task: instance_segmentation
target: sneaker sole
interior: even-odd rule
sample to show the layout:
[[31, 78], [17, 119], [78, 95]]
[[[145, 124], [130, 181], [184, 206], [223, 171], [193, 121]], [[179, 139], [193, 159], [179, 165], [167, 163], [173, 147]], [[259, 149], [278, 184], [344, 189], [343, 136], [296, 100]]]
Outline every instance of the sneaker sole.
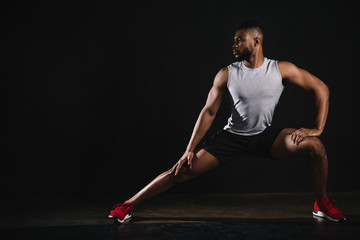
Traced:
[[320, 211], [314, 210], [313, 213], [313, 215], [318, 217], [325, 218], [331, 221], [335, 222], [339, 222], [346, 221], [346, 218], [338, 220], [336, 219], [334, 219], [330, 217], [324, 213]]
[[116, 219], [119, 223], [123, 223], [127, 220], [131, 218], [131, 216], [132, 215], [128, 214], [123, 218], [125, 219], [121, 220], [115, 216], [109, 215], [108, 218], [111, 219], [115, 220]]

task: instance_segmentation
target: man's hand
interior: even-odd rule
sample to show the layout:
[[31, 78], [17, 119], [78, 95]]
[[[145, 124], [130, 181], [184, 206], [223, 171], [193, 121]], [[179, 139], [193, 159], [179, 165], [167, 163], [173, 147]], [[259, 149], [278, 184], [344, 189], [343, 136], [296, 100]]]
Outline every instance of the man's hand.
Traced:
[[320, 135], [322, 131], [318, 129], [313, 129], [301, 128], [295, 131], [291, 134], [291, 140], [292, 140], [294, 144], [298, 145], [301, 142], [307, 137], [312, 136], [320, 136]]
[[192, 161], [194, 156], [194, 152], [192, 151], [186, 151], [180, 159], [173, 167], [170, 173], [170, 174], [174, 174], [175, 171], [175, 176], [176, 176], [185, 162], [187, 162], [189, 169], [192, 169]]

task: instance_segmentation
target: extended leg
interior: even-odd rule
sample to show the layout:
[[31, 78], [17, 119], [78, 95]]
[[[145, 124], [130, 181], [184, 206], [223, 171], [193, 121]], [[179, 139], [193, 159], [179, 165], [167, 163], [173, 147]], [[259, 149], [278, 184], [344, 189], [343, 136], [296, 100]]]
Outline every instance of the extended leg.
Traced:
[[138, 204], [143, 201], [150, 198], [155, 196], [170, 188], [176, 184], [190, 179], [194, 177], [215, 167], [220, 165], [220, 163], [215, 157], [204, 150], [200, 150], [194, 157], [193, 162], [193, 166], [191, 170], [184, 164], [181, 169], [178, 175], [170, 174], [171, 170], [166, 171], [162, 173], [158, 176], [130, 199], [126, 202], [130, 202], [134, 205]]

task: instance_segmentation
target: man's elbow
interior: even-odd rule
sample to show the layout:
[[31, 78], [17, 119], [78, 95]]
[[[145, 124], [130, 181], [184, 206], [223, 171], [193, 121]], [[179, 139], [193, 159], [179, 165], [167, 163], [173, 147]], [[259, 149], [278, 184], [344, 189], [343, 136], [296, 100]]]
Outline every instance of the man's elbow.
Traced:
[[330, 90], [328, 86], [325, 83], [321, 82], [321, 83], [315, 90], [315, 94], [320, 95], [326, 98], [329, 98], [330, 94]]
[[324, 83], [323, 82], [322, 90], [323, 94], [327, 96], [329, 99], [330, 94], [330, 90], [328, 86]]
[[210, 108], [205, 107], [203, 110], [203, 114], [210, 118], [213, 118], [211, 119], [215, 118], [216, 114], [216, 111]]

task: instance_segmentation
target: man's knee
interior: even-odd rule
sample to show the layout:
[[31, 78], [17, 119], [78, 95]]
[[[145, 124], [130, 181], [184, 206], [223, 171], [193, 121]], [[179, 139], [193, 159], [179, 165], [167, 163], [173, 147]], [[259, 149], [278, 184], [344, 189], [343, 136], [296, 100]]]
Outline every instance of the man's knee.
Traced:
[[287, 134], [285, 138], [284, 139], [286, 148], [292, 152], [300, 152], [298, 153], [321, 155], [325, 153], [325, 148], [323, 144], [319, 138], [317, 137], [307, 137], [301, 141], [298, 145], [294, 143], [292, 139], [291, 138], [291, 134]]
[[292, 132], [296, 129], [287, 128], [282, 131], [271, 149], [271, 153], [274, 158], [278, 159], [290, 157], [295, 156], [303, 156], [307, 157], [316, 156], [322, 157], [326, 156], [325, 148], [320, 139], [316, 137], [307, 137], [302, 140], [299, 144], [295, 144], [291, 137]]
[[167, 173], [169, 180], [175, 183], [177, 183], [185, 181], [193, 177], [193, 173], [191, 171], [188, 167], [183, 165], [176, 176], [175, 174], [176, 173], [171, 170], [173, 169], [168, 170]]
[[303, 140], [303, 146], [305, 154], [309, 156], [316, 156], [321, 157], [325, 156], [326, 153], [324, 145], [318, 137], [308, 137]]
[[310, 137], [309, 142], [310, 140], [310, 154], [313, 155], [320, 156], [324, 156], [326, 153], [325, 148], [322, 142], [321, 141], [318, 137]]

